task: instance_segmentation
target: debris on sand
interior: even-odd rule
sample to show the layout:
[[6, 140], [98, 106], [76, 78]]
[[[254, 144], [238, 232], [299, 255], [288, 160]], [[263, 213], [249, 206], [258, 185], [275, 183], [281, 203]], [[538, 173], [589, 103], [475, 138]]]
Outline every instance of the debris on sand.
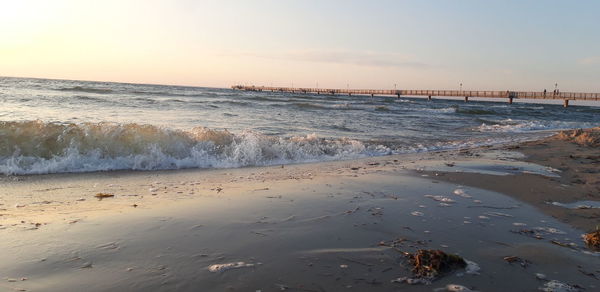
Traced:
[[449, 291], [452, 292], [477, 292], [464, 286], [456, 284], [449, 284], [445, 286], [447, 287], [434, 289], [435, 292]]
[[552, 280], [547, 282], [546, 282], [544, 286], [539, 288], [540, 291], [553, 292], [574, 292], [583, 291], [577, 286], [573, 286], [556, 280]]
[[275, 285], [279, 290], [280, 291], [284, 291], [290, 289], [290, 287], [283, 284], [275, 284]]
[[518, 234], [523, 235], [534, 238], [540, 240], [544, 238], [541, 233], [530, 229], [521, 229], [517, 230], [510, 230], [510, 232]]
[[[390, 241], [381, 241], [377, 244], [380, 246], [385, 246], [395, 248], [398, 246], [402, 246], [406, 241], [410, 241], [404, 238], [398, 238]], [[409, 254], [404, 254], [407, 255]]]
[[550, 243], [563, 247], [565, 247], [577, 250], [578, 248], [576, 244], [572, 242], [567, 243], [556, 240], [550, 240]]
[[566, 234], [566, 232], [560, 230], [555, 228], [549, 227], [536, 227], [532, 229], [543, 232], [550, 234]]
[[393, 283], [405, 283], [410, 285], [414, 285], [423, 284], [427, 285], [431, 284], [431, 280], [426, 279], [422, 278], [413, 278], [405, 277], [401, 277], [390, 281]]
[[[414, 277], [402, 277], [392, 280], [393, 283], [405, 283], [411, 285], [416, 285], [423, 284], [428, 285], [437, 278], [450, 272], [455, 269], [465, 269], [466, 274], [479, 274], [480, 267], [475, 263], [468, 261], [457, 255], [448, 254], [440, 250], [418, 250], [415, 254], [405, 253], [413, 267], [411, 271]], [[436, 291], [473, 291], [471, 290], [461, 290], [457, 287], [461, 285], [449, 285], [444, 288], [436, 289]]]
[[236, 262], [221, 264], [215, 264], [208, 267], [209, 271], [214, 273], [219, 272], [223, 272], [232, 269], [237, 269], [241, 268], [254, 267], [255, 265], [256, 264], [242, 262], [240, 261], [241, 262]]
[[588, 233], [582, 235], [584, 241], [589, 248], [595, 251], [600, 251], [600, 229], [596, 230], [596, 231]]
[[382, 216], [383, 214], [383, 208], [381, 207], [371, 207], [373, 208], [369, 208], [367, 211], [371, 213], [371, 215], [376, 216]]
[[433, 279], [454, 269], [460, 268], [464, 268], [467, 266], [467, 262], [460, 256], [446, 253], [440, 250], [419, 250], [414, 254], [409, 255], [409, 259], [413, 266], [412, 272], [417, 278]]
[[434, 200], [435, 201], [447, 203], [455, 203], [455, 201], [454, 200], [444, 196], [436, 195], [427, 195], [423, 196]]
[[505, 261], [511, 264], [514, 263], [518, 263], [521, 267], [526, 268], [531, 262], [525, 259], [515, 256], [507, 256], [503, 258]]
[[98, 193], [93, 196], [101, 200], [105, 198], [109, 198], [114, 197], [114, 194], [104, 193]]
[[486, 215], [496, 217], [513, 217], [512, 215], [504, 213], [498, 212], [485, 212], [487, 213], [483, 213]]
[[453, 195], [454, 194], [461, 197], [466, 198], [472, 198], [472, 196], [468, 194], [462, 189], [457, 189], [453, 191]]
[[465, 268], [465, 272], [466, 274], [475, 275], [479, 275], [479, 271], [481, 270], [480, 266], [476, 263], [472, 261], [466, 260], [464, 261], [468, 264], [467, 265]]

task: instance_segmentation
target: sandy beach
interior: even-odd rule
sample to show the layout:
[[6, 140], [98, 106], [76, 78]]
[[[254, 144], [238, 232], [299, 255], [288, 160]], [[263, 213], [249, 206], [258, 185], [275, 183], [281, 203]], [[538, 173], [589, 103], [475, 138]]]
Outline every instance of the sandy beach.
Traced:
[[[0, 288], [9, 291], [254, 291], [389, 291], [403, 290], [426, 291], [459, 291], [456, 285], [478, 291], [525, 291], [561, 288], [596, 290], [600, 282], [599, 253], [588, 250], [580, 236], [594, 229], [600, 220], [597, 145], [586, 146], [552, 136], [547, 139], [514, 145], [452, 151], [378, 157], [359, 160], [236, 169], [93, 173], [3, 177], [0, 184], [0, 232], [4, 240], [0, 244]], [[437, 249], [463, 257], [469, 264], [466, 269], [452, 270], [426, 284], [411, 285], [404, 282], [413, 277], [407, 255], [421, 249]], [[567, 204], [592, 200], [591, 206], [569, 209]], [[107, 198], [95, 198], [98, 193], [107, 194]]]
[[600, 39], [600, 1], [567, 2], [515, 1], [108, 1], [33, 0], [0, 2], [0, 291], [67, 292], [274, 292], [405, 291], [462, 292], [517, 291], [576, 292], [600, 291]]

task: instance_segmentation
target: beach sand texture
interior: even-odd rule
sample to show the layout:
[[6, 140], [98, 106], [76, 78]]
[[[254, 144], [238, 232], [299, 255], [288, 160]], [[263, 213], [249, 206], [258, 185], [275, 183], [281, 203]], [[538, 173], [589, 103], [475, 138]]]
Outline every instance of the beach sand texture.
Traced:
[[[600, 287], [600, 256], [585, 247], [580, 235], [593, 229], [600, 221], [600, 209], [594, 207], [573, 209], [560, 205], [580, 201], [600, 202], [597, 145], [582, 145], [554, 137], [545, 140], [510, 146], [380, 157], [349, 161], [218, 170], [190, 170], [143, 172], [121, 172], [4, 177], [1, 182], [0, 241], [0, 289], [11, 291], [375, 291], [458, 289], [453, 284], [481, 291], [527, 291], [557, 287], [594, 291]], [[454, 270], [426, 285], [411, 285], [394, 280], [412, 276], [406, 254], [420, 249], [439, 249], [462, 257], [480, 267]], [[109, 194], [115, 197], [96, 198], [97, 193]]]

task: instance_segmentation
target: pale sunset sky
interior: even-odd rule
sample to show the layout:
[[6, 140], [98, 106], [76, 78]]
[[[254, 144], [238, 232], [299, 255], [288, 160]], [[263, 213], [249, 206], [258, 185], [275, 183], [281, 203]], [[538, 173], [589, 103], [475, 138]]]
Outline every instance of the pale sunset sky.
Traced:
[[101, 1], [73, 0], [0, 0], [0, 76], [9, 76], [226, 87], [238, 83], [261, 85], [319, 87], [383, 88], [426, 89], [456, 89], [462, 81], [464, 89], [552, 90], [556, 81], [562, 91], [600, 92], [600, 1], [559, 1], [497, 0], [431, 1], [271, 0], [165, 1], [105, 0]]

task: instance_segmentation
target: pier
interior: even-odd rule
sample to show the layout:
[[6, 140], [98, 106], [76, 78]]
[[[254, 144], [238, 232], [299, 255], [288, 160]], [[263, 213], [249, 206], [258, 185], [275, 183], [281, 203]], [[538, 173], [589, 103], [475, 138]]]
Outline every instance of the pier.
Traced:
[[278, 87], [255, 86], [235, 85], [231, 89], [247, 91], [265, 91], [295, 93], [337, 95], [397, 96], [398, 98], [402, 96], [420, 96], [427, 97], [430, 101], [434, 97], [463, 97], [465, 102], [468, 102], [470, 97], [477, 98], [495, 98], [506, 99], [510, 105], [514, 99], [535, 99], [558, 100], [563, 100], [563, 107], [569, 107], [569, 100], [600, 101], [600, 93], [561, 92], [556, 92], [514, 91], [509, 90], [505, 91], [484, 91], [462, 90], [395, 90], [355, 89], [336, 89], [314, 88]]

